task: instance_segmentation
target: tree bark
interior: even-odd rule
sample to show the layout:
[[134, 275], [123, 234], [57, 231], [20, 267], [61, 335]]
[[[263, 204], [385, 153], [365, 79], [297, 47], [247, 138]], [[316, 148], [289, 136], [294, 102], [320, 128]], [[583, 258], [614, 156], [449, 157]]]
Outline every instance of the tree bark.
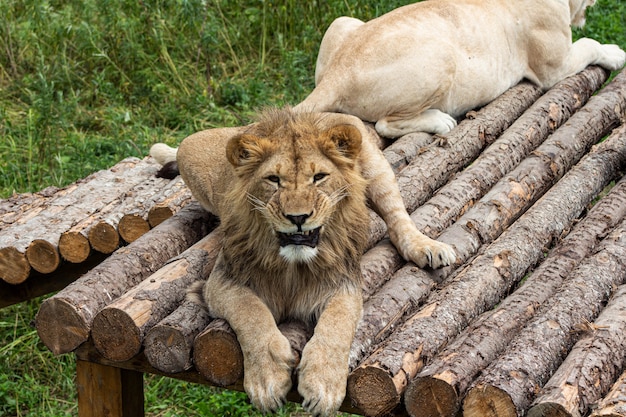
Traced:
[[[478, 111], [472, 113], [472, 117], [463, 120], [457, 127], [447, 134], [439, 137], [431, 146], [421, 147], [415, 158], [398, 173], [397, 179], [408, 213], [412, 212], [429, 198], [437, 188], [443, 185], [456, 173], [475, 159], [484, 147], [492, 143], [504, 131], [541, 95], [540, 89], [529, 83], [524, 82], [512, 88]], [[381, 240], [386, 232], [386, 226], [380, 217], [376, 216], [371, 219], [370, 232], [370, 241], [372, 245]]]
[[119, 250], [78, 280], [61, 291], [43, 302], [36, 317], [36, 326], [39, 336], [46, 346], [55, 354], [67, 353], [73, 350], [88, 338], [94, 316], [105, 306], [163, 266], [168, 260], [181, 252], [206, 235], [215, 223], [215, 218], [204, 210], [197, 203], [187, 207], [176, 215], [131, 244]]
[[156, 272], [97, 313], [92, 324], [91, 335], [97, 349], [105, 358], [115, 361], [129, 360], [140, 351], [147, 330], [174, 311], [184, 298], [188, 287], [193, 283], [208, 276], [214, 265], [221, 247], [223, 232], [219, 227], [173, 259]]
[[506, 412], [518, 416], [524, 415], [536, 394], [536, 388], [542, 386], [559, 365], [575, 341], [577, 326], [593, 320], [598, 314], [611, 291], [615, 286], [623, 284], [626, 279], [626, 221], [622, 221], [601, 243], [594, 254], [583, 261], [572, 273], [569, 280], [562, 286], [560, 291], [544, 304], [541, 310], [512, 341], [504, 354], [494, 361], [484, 370], [469, 391], [463, 403], [464, 415], [468, 417], [487, 417], [501, 414], [488, 412], [491, 399], [485, 392], [498, 392], [498, 397], [506, 399], [503, 404], [506, 408]]
[[45, 207], [52, 198], [57, 198], [70, 192], [78, 186], [78, 182], [61, 189], [51, 186], [35, 193], [30, 193], [14, 194], [10, 197], [0, 201], [0, 231], [16, 222], [25, 218], [32, 218], [28, 213], [41, 211], [41, 207]]
[[[448, 282], [442, 290], [430, 297], [426, 305], [405, 323], [401, 329], [390, 336], [381, 347], [352, 373], [348, 386], [351, 398], [368, 415], [378, 415], [396, 406], [406, 385], [420, 369], [423, 356], [431, 357], [477, 315], [494, 306], [527, 269], [541, 258], [544, 244], [559, 236], [565, 228], [603, 188], [624, 161], [624, 151], [616, 151], [610, 147], [624, 148], [624, 144], [615, 138], [609, 145], [600, 146], [542, 199], [459, 274]], [[595, 131], [587, 137], [581, 131], [574, 141], [571, 128], [560, 129], [516, 169], [520, 178], [510, 175], [490, 192], [491, 196], [485, 199], [491, 206], [505, 206], [495, 198], [514, 200], [517, 204], [507, 204], [511, 209], [504, 211], [513, 221], [526, 208], [527, 202], [535, 201], [539, 192], [544, 192], [554, 179], [549, 174], [550, 184], [543, 185], [538, 177], [545, 176], [546, 167], [551, 172], [561, 172], [572, 163], [562, 159], [568, 156], [577, 158], [593, 135], [604, 136], [608, 120], [598, 123]], [[370, 404], [371, 394], [366, 387], [374, 386], [366, 382], [370, 371], [377, 374], [387, 373], [390, 383], [385, 407], [378, 408], [383, 401], [381, 395], [377, 395], [376, 404]], [[569, 141], [561, 144], [558, 160], [544, 158], [550, 153], [542, 152], [541, 148], [552, 149], [563, 134]], [[515, 184], [527, 183], [528, 192], [522, 192]], [[506, 226], [498, 222], [495, 226], [496, 230]], [[535, 162], [540, 156], [544, 157], [541, 165]], [[448, 240], [453, 244], [458, 247], [460, 241]], [[619, 120], [619, 114], [608, 118]], [[601, 92], [596, 98], [603, 100]], [[380, 377], [372, 376], [371, 382]], [[501, 192], [502, 187], [508, 192]]]
[[146, 334], [144, 344], [146, 358], [152, 366], [161, 371], [171, 373], [176, 373], [188, 370], [193, 366], [192, 351], [194, 338], [210, 323], [211, 319], [206, 308], [190, 300], [185, 300], [177, 309], [149, 330]]
[[[143, 178], [156, 172], [156, 165], [134, 158], [128, 158], [109, 170], [101, 171], [80, 182], [79, 186], [67, 188], [72, 192], [63, 192], [59, 198], [53, 198], [2, 230], [0, 234], [0, 277], [9, 283], [20, 283], [27, 279], [31, 268], [43, 273], [51, 273], [60, 265], [60, 258], [57, 250], [61, 233], [69, 229], [76, 220], [87, 217], [135, 185]], [[28, 262], [27, 248], [37, 239], [30, 257], [34, 263]], [[107, 190], [107, 193], [94, 193], [93, 190]], [[121, 169], [125, 175], [117, 174]]]
[[[469, 207], [476, 205], [476, 201], [504, 175], [518, 164], [529, 152], [543, 141], [552, 129], [558, 126], [589, 98], [594, 89], [600, 86], [606, 77], [606, 73], [597, 69], [581, 75], [565, 80], [553, 92], [542, 97], [467, 168], [439, 190], [429, 201], [414, 211], [411, 216], [416, 225], [430, 237], [434, 238]], [[444, 277], [417, 273], [414, 264], [408, 264], [395, 274], [371, 302], [365, 302], [363, 319], [354, 339], [351, 361], [353, 368], [370, 351], [371, 347], [385, 338], [390, 330], [396, 327], [408, 313], [415, 312], [416, 307]], [[397, 256], [391, 256], [396, 250], [386, 243], [365, 254], [362, 264], [362, 272], [365, 277], [366, 296], [374, 292], [379, 282], [385, 282], [389, 277], [385, 272], [391, 263], [403, 261]], [[516, 217], [503, 211], [501, 224], [507, 225]], [[546, 120], [544, 129], [537, 129], [537, 120]], [[563, 97], [563, 91], [575, 91], [578, 93]], [[487, 243], [491, 241], [497, 233], [493, 233]], [[411, 280], [415, 281], [414, 285], [408, 285]]]
[[148, 221], [151, 227], [155, 227], [162, 222], [166, 220], [188, 204], [192, 199], [191, 193], [180, 176], [171, 181], [162, 191], [158, 197], [151, 206], [148, 212]]
[[538, 307], [556, 292], [571, 270], [594, 249], [599, 241], [626, 216], [626, 179], [622, 179], [611, 191], [608, 195], [601, 199], [527, 279], [522, 287], [502, 301], [498, 308], [484, 313], [427, 365], [409, 385], [405, 394], [405, 407], [412, 417], [430, 416], [435, 410], [439, 410], [441, 416], [454, 416], [467, 389], [478, 373], [483, 369], [503, 351], [514, 336], [533, 315]]
[[611, 388], [611, 384], [616, 380], [624, 364], [626, 356], [626, 286], [622, 285], [611, 297], [608, 303], [593, 324], [581, 324], [576, 330], [584, 332], [583, 336], [575, 345], [563, 363], [542, 389], [528, 413], [528, 417], [552, 417], [565, 416], [569, 417], [586, 415], [591, 405], [595, 403]]
[[607, 395], [598, 403], [597, 408], [591, 415], [591, 417], [623, 417], [626, 413], [626, 371], [624, 371], [615, 383]]
[[404, 168], [423, 151], [425, 147], [430, 146], [435, 140], [433, 135], [423, 132], [414, 132], [403, 136], [394, 141], [388, 146], [383, 151], [384, 156], [389, 163], [392, 169], [396, 174]]
[[[599, 67], [590, 67], [579, 74], [562, 81], [540, 98], [516, 121], [504, 132], [496, 144], [491, 146], [471, 165], [445, 186], [429, 201], [422, 205], [410, 215], [422, 232], [434, 238], [454, 220], [465, 213], [507, 172], [518, 164], [527, 154], [582, 106], [607, 78], [607, 73]], [[377, 288], [405, 263], [392, 245], [387, 245], [383, 248], [378, 249], [376, 260], [387, 258], [384, 263], [377, 263], [375, 268], [370, 272], [368, 268], [363, 269], [364, 280], [368, 288]], [[467, 235], [463, 227], [458, 226], [449, 232], [449, 241], [456, 241], [461, 238], [471, 238], [468, 242], [469, 247], [462, 253], [456, 253], [465, 261], [475, 252], [480, 244], [471, 234]], [[509, 98], [503, 95], [499, 104], [493, 103], [484, 108], [485, 115], [467, 122], [468, 124], [493, 119], [506, 108]], [[465, 126], [463, 122], [449, 134], [448, 143], [462, 142], [474, 132], [484, 131], [481, 124], [473, 124], [461, 131], [461, 135], [455, 134], [458, 128]], [[423, 175], [428, 175], [441, 161], [433, 163], [418, 159], [425, 168]], [[428, 178], [417, 176], [406, 180], [410, 184], [418, 184], [428, 182]], [[517, 94], [524, 92], [535, 99], [536, 90], [512, 90]], [[379, 219], [373, 219], [371, 231], [380, 230]], [[501, 130], [497, 129], [489, 135], [489, 143], [493, 142]], [[373, 240], [378, 239], [380, 232], [373, 232]], [[503, 130], [508, 124], [508, 119], [503, 122]], [[519, 103], [519, 111], [527, 109]], [[407, 191], [403, 191], [403, 197], [407, 200]]]

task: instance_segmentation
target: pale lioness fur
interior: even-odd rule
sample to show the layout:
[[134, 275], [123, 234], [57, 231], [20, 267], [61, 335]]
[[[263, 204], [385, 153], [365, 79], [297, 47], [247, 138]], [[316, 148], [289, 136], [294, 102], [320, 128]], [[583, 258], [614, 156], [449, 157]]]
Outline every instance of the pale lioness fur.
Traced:
[[366, 199], [387, 223], [390, 238], [403, 256], [419, 265], [442, 266], [454, 262], [455, 254], [451, 247], [422, 235], [407, 214], [393, 173], [376, 144], [375, 134], [356, 117], [339, 114], [296, 113], [285, 109], [266, 112], [258, 123], [246, 127], [217, 129], [200, 132], [186, 138], [177, 151], [159, 143], [150, 152], [163, 164], [176, 159], [183, 179], [203, 206], [220, 217], [225, 236], [221, 253], [203, 288], [203, 297], [212, 315], [226, 319], [236, 333], [244, 355], [244, 387], [254, 405], [264, 411], [274, 410], [282, 404], [291, 386], [294, 357], [288, 341], [277, 328], [277, 323], [287, 319], [300, 319], [315, 325], [314, 334], [304, 348], [298, 368], [298, 389], [305, 407], [314, 414], [328, 415], [337, 410], [345, 397], [349, 351], [362, 306], [360, 260], [367, 241], [369, 218]]
[[315, 74], [316, 89], [294, 110], [340, 112], [354, 115], [364, 120], [376, 123], [376, 129], [382, 136], [395, 137], [414, 131], [444, 133], [456, 126], [456, 119], [472, 109], [489, 102], [525, 78], [545, 89], [595, 63], [612, 71], [624, 66], [626, 55], [617, 45], [603, 45], [592, 39], [584, 38], [572, 43], [571, 25], [583, 26], [585, 22], [585, 9], [594, 4], [594, 0], [429, 0], [401, 7], [366, 23], [354, 18], [342, 17], [335, 20], [324, 35], [319, 51]]

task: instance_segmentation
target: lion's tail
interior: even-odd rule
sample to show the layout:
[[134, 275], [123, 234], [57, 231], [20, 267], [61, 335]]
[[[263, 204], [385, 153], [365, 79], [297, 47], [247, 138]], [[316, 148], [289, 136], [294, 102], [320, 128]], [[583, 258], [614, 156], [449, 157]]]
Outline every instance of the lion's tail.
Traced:
[[157, 176], [170, 179], [175, 178], [179, 173], [176, 157], [178, 148], [173, 148], [163, 143], [157, 143], [152, 146], [149, 153], [163, 167], [157, 172]]

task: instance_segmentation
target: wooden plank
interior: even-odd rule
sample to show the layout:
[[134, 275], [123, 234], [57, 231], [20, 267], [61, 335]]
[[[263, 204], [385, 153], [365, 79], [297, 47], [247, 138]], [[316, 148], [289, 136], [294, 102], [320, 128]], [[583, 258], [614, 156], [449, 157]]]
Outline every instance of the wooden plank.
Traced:
[[77, 359], [76, 383], [78, 394], [78, 417], [140, 417], [144, 415], [143, 376], [142, 372], [134, 371], [86, 361]]

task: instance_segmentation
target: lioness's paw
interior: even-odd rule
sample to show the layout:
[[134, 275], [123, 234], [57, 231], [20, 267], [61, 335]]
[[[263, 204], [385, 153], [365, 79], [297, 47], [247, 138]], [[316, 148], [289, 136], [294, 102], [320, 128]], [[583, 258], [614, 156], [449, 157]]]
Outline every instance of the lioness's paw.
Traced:
[[259, 343], [258, 347], [244, 358], [244, 388], [254, 406], [265, 413], [275, 411], [283, 405], [292, 384], [291, 374], [295, 364], [295, 358], [288, 340], [283, 335], [279, 334], [267, 343]]
[[422, 268], [428, 265], [433, 268], [437, 268], [453, 264], [456, 260], [456, 254], [453, 248], [447, 244], [433, 240], [432, 239], [429, 243], [422, 246], [417, 250], [412, 251], [408, 256], [415, 264]]
[[306, 345], [302, 354], [302, 359], [298, 368], [298, 391], [303, 398], [303, 407], [310, 413], [316, 416], [330, 416], [337, 412], [345, 397], [348, 372], [348, 366], [345, 352], [337, 352], [320, 343], [313, 338]]
[[626, 62], [626, 52], [622, 50], [619, 46], [611, 44], [602, 45], [602, 50], [604, 55], [598, 64], [612, 71], [614, 71], [622, 68]]

